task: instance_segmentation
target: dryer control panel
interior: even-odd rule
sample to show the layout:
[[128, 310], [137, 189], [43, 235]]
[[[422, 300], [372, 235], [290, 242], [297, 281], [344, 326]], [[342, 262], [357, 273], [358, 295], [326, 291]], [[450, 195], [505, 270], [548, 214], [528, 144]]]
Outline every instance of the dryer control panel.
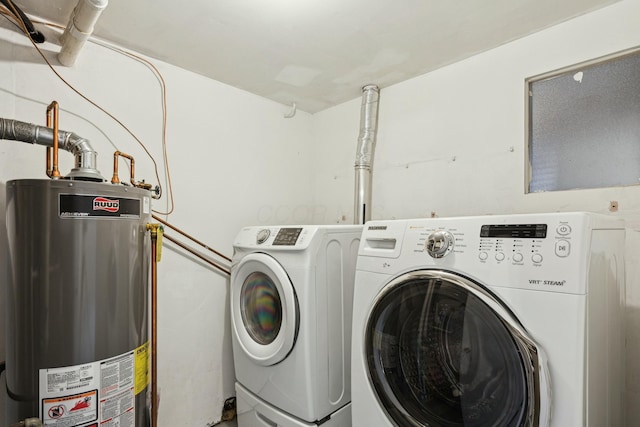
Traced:
[[315, 226], [306, 226], [258, 227], [247, 227], [241, 230], [234, 242], [234, 246], [238, 247], [253, 248], [276, 248], [284, 250], [296, 250], [306, 248], [312, 237], [319, 232], [319, 227]]
[[255, 250], [259, 251], [274, 250], [289, 252], [299, 251], [308, 249], [319, 236], [338, 235], [346, 234], [361, 233], [362, 225], [293, 225], [291, 226], [252, 226], [242, 228], [234, 240], [234, 253], [240, 251], [250, 251]]
[[273, 245], [278, 246], [294, 246], [296, 243], [301, 232], [303, 228], [297, 227], [295, 228], [283, 228], [279, 229], [273, 241]]

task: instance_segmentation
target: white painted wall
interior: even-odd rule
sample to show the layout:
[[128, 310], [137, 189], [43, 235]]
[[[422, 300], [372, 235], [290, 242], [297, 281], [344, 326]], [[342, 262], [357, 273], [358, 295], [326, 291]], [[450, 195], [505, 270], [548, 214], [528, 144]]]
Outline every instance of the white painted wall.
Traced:
[[[175, 196], [176, 208], [169, 221], [228, 256], [232, 254], [232, 241], [240, 227], [256, 224], [307, 222], [312, 199], [310, 165], [310, 115], [300, 112], [292, 119], [283, 119], [289, 108], [160, 62], [154, 62], [166, 79], [168, 102], [168, 149]], [[220, 419], [223, 399], [235, 395], [227, 297], [229, 279], [167, 242], [159, 268], [159, 347], [160, 427], [202, 427]], [[44, 64], [27, 40], [4, 20], [0, 20], [0, 117], [45, 125], [46, 106], [54, 99], [61, 103], [60, 128], [88, 138], [99, 153], [99, 168], [105, 177], [111, 177], [113, 151], [117, 148], [134, 156], [136, 160], [136, 178], [157, 183], [150, 160], [132, 139], [112, 120], [65, 87]], [[143, 64], [102, 47], [88, 43], [74, 68], [55, 67], [66, 79], [129, 126], [157, 159], [163, 181], [161, 157], [161, 98], [158, 80]], [[45, 148], [17, 142], [0, 141], [0, 272], [5, 276], [8, 270], [5, 219], [5, 182], [12, 179], [45, 178]], [[0, 317], [0, 360], [4, 359], [5, 317]], [[62, 172], [70, 170], [73, 156], [61, 151]], [[47, 44], [42, 48], [54, 64], [58, 46]], [[164, 211], [167, 196], [153, 207]], [[121, 178], [128, 178], [123, 161], [120, 165]]]
[[[524, 194], [525, 134], [525, 78], [640, 45], [640, 0], [626, 0], [621, 2], [428, 74], [382, 90], [380, 96], [379, 129], [373, 176], [373, 219], [429, 217], [433, 211], [440, 217], [451, 216], [585, 210], [624, 218], [629, 228], [627, 235], [627, 293], [628, 347], [627, 386], [628, 420], [640, 420], [640, 408], [636, 403], [640, 397], [640, 284], [638, 257], [640, 246], [640, 186], [533, 194]], [[326, 203], [326, 212], [352, 212], [355, 149], [359, 123], [360, 100], [355, 100], [314, 115], [315, 157], [322, 166], [316, 175], [314, 196], [317, 204]], [[619, 201], [620, 212], [609, 214], [608, 207], [611, 200]]]

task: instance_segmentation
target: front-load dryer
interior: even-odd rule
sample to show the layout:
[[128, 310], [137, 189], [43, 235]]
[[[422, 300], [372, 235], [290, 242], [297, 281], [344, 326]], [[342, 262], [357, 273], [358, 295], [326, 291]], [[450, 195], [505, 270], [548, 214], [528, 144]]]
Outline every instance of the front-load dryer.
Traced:
[[231, 270], [230, 308], [232, 320], [232, 339], [236, 376], [238, 427], [269, 426], [308, 426], [321, 424], [330, 427], [351, 426], [350, 364], [352, 308], [355, 267], [362, 226], [358, 225], [249, 227], [241, 229], [234, 242], [234, 252]]
[[352, 363], [352, 410], [354, 427], [412, 426], [495, 426], [612, 427], [623, 426], [624, 352], [624, 229], [620, 220], [586, 213], [558, 213], [501, 216], [375, 221], [365, 224], [357, 264], [354, 300]]

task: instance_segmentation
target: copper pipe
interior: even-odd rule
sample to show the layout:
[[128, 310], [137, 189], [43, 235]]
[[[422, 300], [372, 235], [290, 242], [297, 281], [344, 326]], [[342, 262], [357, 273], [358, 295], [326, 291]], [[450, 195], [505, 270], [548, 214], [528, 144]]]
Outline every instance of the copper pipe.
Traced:
[[113, 173], [111, 181], [112, 184], [120, 184], [120, 180], [118, 174], [118, 156], [121, 152], [117, 151], [115, 153], [114, 151], [114, 156]]
[[[46, 175], [49, 177], [53, 176], [52, 175], [51, 160], [51, 147], [46, 147]], [[52, 123], [52, 117], [51, 112], [49, 108], [47, 108], [46, 117], [46, 126], [51, 129]]]
[[49, 178], [50, 177], [52, 176], [51, 161], [51, 147], [46, 147], [46, 174]]
[[195, 251], [184, 244], [173, 238], [165, 234], [164, 233], [164, 237], [168, 240], [172, 242], [190, 253], [204, 261], [215, 268], [223, 272], [228, 275], [230, 275], [230, 271], [218, 265], [214, 262], [200, 254]]
[[114, 157], [113, 176], [111, 182], [114, 184], [118, 184], [121, 182], [118, 175], [118, 157], [122, 157], [129, 160], [131, 165], [131, 178], [130, 180], [132, 185], [136, 186], [135, 179], [134, 180], [135, 172], [135, 161], [132, 156], [125, 153], [118, 151], [114, 151]]
[[130, 155], [119, 151], [114, 151], [114, 169], [112, 178], [111, 182], [114, 184], [118, 184], [121, 182], [118, 175], [118, 157], [122, 157], [130, 161], [131, 174], [130, 183], [135, 187], [146, 189], [151, 189], [151, 184], [146, 184], [144, 181], [140, 182], [135, 182], [135, 162], [134, 157]]
[[[47, 175], [52, 178], [56, 179], [60, 177], [60, 174], [58, 166], [58, 156], [59, 138], [58, 133], [59, 129], [58, 122], [59, 105], [56, 101], [52, 101], [50, 105], [47, 108], [47, 127], [51, 128], [53, 121], [53, 149], [51, 150], [47, 147]], [[53, 163], [51, 166], [50, 160], [51, 152], [53, 152]], [[53, 111], [53, 118], [51, 117]]]
[[147, 229], [151, 230], [151, 256], [152, 260], [151, 265], [151, 317], [152, 332], [151, 341], [151, 382], [152, 386], [151, 395], [151, 404], [152, 420], [151, 427], [157, 427], [158, 413], [157, 375], [157, 261], [158, 263], [157, 254], [158, 230], [160, 227], [156, 224], [147, 224]]
[[153, 218], [161, 223], [166, 226], [176, 231], [185, 237], [186, 237], [204, 248], [210, 251], [227, 261], [231, 262], [232, 259], [219, 252], [200, 241], [178, 228], [167, 222], [155, 215], [152, 215]]

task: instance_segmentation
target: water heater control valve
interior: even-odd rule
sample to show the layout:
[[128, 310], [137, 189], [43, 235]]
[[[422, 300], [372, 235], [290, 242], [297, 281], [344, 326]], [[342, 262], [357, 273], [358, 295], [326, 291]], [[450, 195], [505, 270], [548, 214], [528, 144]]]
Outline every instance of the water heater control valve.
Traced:
[[454, 239], [453, 235], [449, 232], [445, 230], [438, 230], [440, 231], [433, 232], [428, 238], [426, 242], [426, 249], [430, 256], [434, 258], [441, 258], [449, 254], [453, 250], [454, 246]]

